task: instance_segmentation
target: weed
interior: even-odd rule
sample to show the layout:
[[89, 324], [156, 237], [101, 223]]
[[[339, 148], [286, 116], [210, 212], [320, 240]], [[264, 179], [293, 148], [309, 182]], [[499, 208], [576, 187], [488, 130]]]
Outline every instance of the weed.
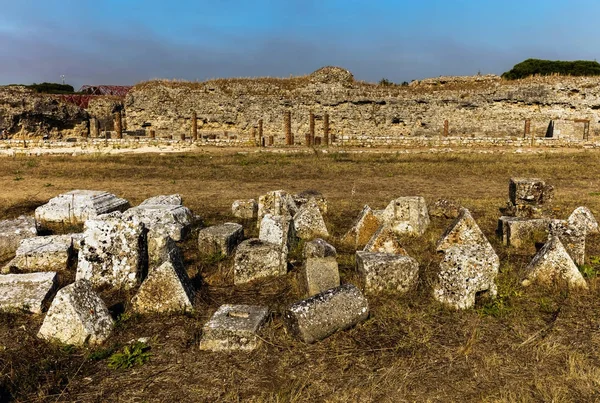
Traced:
[[136, 340], [132, 345], [125, 346], [121, 352], [113, 353], [108, 359], [108, 367], [112, 369], [127, 369], [136, 366], [142, 365], [148, 361], [152, 354], [149, 352], [150, 348], [147, 344]]
[[88, 360], [95, 361], [100, 361], [112, 356], [115, 352], [116, 348], [114, 347], [110, 347], [108, 348], [104, 348], [96, 350], [92, 352], [87, 356]]

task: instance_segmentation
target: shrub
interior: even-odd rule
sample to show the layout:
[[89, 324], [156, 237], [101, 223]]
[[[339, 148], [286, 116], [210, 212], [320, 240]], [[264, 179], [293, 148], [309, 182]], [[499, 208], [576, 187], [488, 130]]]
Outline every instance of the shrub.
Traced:
[[555, 74], [577, 76], [595, 76], [600, 75], [600, 64], [595, 61], [554, 61], [535, 59], [529, 59], [517, 64], [509, 71], [502, 74], [502, 77], [509, 80], [519, 79], [535, 75], [541, 75], [543, 76]]
[[44, 82], [39, 84], [35, 83], [26, 87], [33, 90], [38, 93], [60, 94], [73, 93], [74, 91], [73, 86], [67, 84], [51, 83]]

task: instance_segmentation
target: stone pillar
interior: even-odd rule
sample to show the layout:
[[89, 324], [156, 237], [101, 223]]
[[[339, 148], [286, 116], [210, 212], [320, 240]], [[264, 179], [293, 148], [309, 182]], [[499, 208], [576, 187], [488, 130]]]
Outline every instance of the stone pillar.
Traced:
[[305, 136], [305, 145], [308, 147], [312, 146], [311, 145], [310, 133], [306, 133]]
[[447, 120], [444, 121], [443, 136], [447, 137], [449, 134], [449, 121]]
[[325, 146], [328, 146], [329, 144], [329, 115], [326, 113], [325, 112], [323, 119], [323, 124], [324, 142]]
[[149, 136], [151, 139], [155, 139], [155, 130], [151, 129], [149, 131]]
[[198, 137], [197, 117], [197, 113], [194, 111], [192, 114], [191, 132], [193, 141], [197, 141]]
[[269, 146], [273, 146], [274, 144], [274, 135], [273, 137], [272, 135], [268, 137], [268, 144]]
[[313, 113], [311, 112], [309, 116], [309, 124], [310, 140], [310, 144], [313, 145], [315, 144], [315, 117]]
[[184, 141], [186, 139], [185, 132], [181, 132], [180, 137], [181, 140]]
[[93, 117], [91, 117], [89, 122], [90, 124], [90, 137], [95, 138], [99, 137], [99, 122], [97, 118]]
[[524, 132], [524, 138], [525, 138], [530, 134], [531, 130], [531, 121], [530, 119], [526, 119], [525, 121]]
[[252, 143], [255, 146], [259, 145], [258, 144], [256, 137], [256, 128], [254, 127], [251, 128], [250, 136]]
[[260, 142], [263, 147], [265, 146], [265, 140], [263, 134], [263, 119], [259, 119], [258, 124], [258, 137]]
[[120, 111], [114, 114], [114, 127], [116, 134], [116, 138], [118, 139], [122, 139], [123, 137], [122, 120], [122, 116]]
[[291, 130], [291, 111], [287, 111], [285, 112], [284, 113], [284, 129], [286, 141], [286, 145], [293, 145], [292, 135]]

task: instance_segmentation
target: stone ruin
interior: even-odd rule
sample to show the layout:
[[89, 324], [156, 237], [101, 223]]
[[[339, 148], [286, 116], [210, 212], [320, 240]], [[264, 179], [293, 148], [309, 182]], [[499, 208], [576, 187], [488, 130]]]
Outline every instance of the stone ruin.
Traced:
[[[0, 309], [15, 309], [41, 315], [50, 304], [38, 334], [41, 338], [76, 345], [101, 343], [110, 336], [114, 323], [98, 291], [106, 289], [128, 289], [134, 291], [129, 310], [143, 314], [164, 313], [178, 314], [194, 310], [195, 289], [190, 280], [177, 242], [188, 237], [195, 220], [178, 195], [157, 196], [125, 211], [128, 202], [105, 192], [77, 191], [58, 196], [36, 210], [36, 215], [43, 223], [23, 217], [0, 222], [0, 239], [22, 238], [17, 246], [14, 242], [0, 243], [0, 254], [11, 259], [0, 276]], [[251, 200], [233, 202], [231, 214], [250, 225], [246, 220], [257, 219], [259, 238], [244, 239], [244, 226], [237, 223], [224, 223], [199, 230], [197, 242], [200, 254], [233, 256], [233, 287], [287, 274], [290, 253], [302, 238], [304, 243], [300, 273], [305, 299], [292, 304], [281, 313], [290, 334], [306, 343], [314, 343], [335, 333], [358, 325], [369, 317], [368, 295], [387, 293], [400, 294], [416, 290], [420, 279], [420, 265], [402, 245], [408, 237], [423, 239], [430, 222], [427, 204], [422, 197], [402, 197], [392, 200], [383, 211], [364, 206], [352, 228], [338, 241], [356, 250], [356, 271], [361, 278], [358, 286], [341, 281], [335, 248], [323, 217], [327, 210], [327, 200], [318, 192], [305, 192], [294, 195], [279, 189]], [[474, 306], [477, 297], [484, 294], [493, 299], [497, 293], [495, 281], [500, 263], [498, 256], [470, 212], [454, 203], [434, 203], [448, 210], [435, 216], [448, 220], [458, 208], [458, 215], [437, 242], [436, 249], [440, 254], [439, 268], [432, 297], [452, 309], [466, 309]], [[548, 240], [532, 259], [523, 283], [563, 284], [572, 289], [585, 289], [588, 285], [575, 265], [585, 260], [585, 235], [598, 232], [598, 224], [589, 208], [578, 207], [566, 221], [548, 217], [501, 217], [501, 235], [507, 247], [521, 247], [530, 240], [519, 232], [540, 224]], [[200, 349], [212, 351], [250, 351], [261, 345], [260, 331], [267, 325], [272, 307], [224, 304], [204, 325]], [[511, 200], [516, 208], [523, 200], [528, 207], [514, 212], [543, 212], [551, 197], [543, 193], [553, 189], [537, 179], [510, 181]], [[60, 235], [37, 235], [52, 228], [59, 233], [68, 226], [49, 224], [45, 213], [51, 209], [54, 217], [63, 217], [52, 223], [83, 224], [83, 232]], [[76, 269], [76, 281], [56, 292], [57, 274]]]

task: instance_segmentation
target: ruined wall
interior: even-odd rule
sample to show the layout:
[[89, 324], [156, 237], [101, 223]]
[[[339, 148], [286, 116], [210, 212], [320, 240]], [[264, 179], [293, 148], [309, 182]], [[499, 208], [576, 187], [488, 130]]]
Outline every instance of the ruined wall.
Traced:
[[129, 130], [141, 129], [143, 124], [154, 130], [158, 136], [179, 138], [182, 133], [190, 135], [192, 112], [197, 114], [199, 136], [216, 135], [222, 138], [236, 138], [251, 142], [251, 134], [262, 118], [265, 136], [274, 135], [276, 145], [285, 143], [284, 114], [291, 111], [292, 129], [296, 144], [304, 143], [305, 134], [309, 132], [309, 115], [314, 112], [316, 135], [322, 135], [323, 115], [329, 113], [330, 133], [336, 137], [336, 142], [345, 140], [353, 144], [360, 144], [360, 138], [372, 140], [416, 136], [440, 136], [444, 129], [444, 121], [448, 120], [448, 135], [467, 137], [523, 137], [526, 118], [530, 120], [530, 129], [534, 136], [544, 136], [550, 121], [555, 120], [555, 135], [564, 138], [582, 138], [584, 124], [575, 120], [588, 119], [590, 123], [590, 138], [600, 135], [600, 78], [544, 77], [513, 81], [505, 81], [496, 76], [456, 77], [443, 77], [415, 82], [408, 86], [382, 86], [354, 81], [349, 73], [342, 69], [326, 68], [307, 76], [287, 79], [226, 79], [195, 83], [185, 82], [156, 81], [139, 84], [129, 93], [125, 101], [126, 121]]

